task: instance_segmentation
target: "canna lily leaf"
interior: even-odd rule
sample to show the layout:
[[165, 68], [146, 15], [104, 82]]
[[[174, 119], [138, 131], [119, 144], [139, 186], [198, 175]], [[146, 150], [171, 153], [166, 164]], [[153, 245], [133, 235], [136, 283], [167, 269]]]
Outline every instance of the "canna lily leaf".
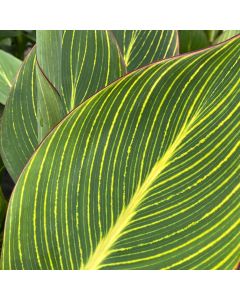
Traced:
[[1, 189], [0, 190], [0, 232], [2, 231], [3, 227], [3, 223], [4, 221], [7, 208], [7, 203], [6, 199], [5, 199]]
[[36, 82], [35, 67], [36, 57], [34, 48], [22, 64], [17, 76], [14, 84], [10, 92], [9, 97], [2, 116], [1, 125], [1, 156], [6, 167], [9, 173], [14, 180], [16, 180], [24, 166], [38, 144], [38, 138], [37, 134], [38, 130], [37, 125], [37, 93]]
[[167, 30], [163, 31], [157, 30], [114, 30], [113, 33], [119, 45], [123, 55], [126, 66], [128, 71], [132, 71], [136, 69], [144, 66], [158, 60], [176, 55], [178, 52], [178, 36], [177, 31], [173, 31]]
[[36, 30], [37, 48], [37, 52], [38, 62], [40, 67], [43, 71], [48, 79], [55, 87], [57, 89], [61, 92], [61, 79], [62, 75], [61, 68], [62, 44], [62, 30]]
[[208, 37], [209, 42], [212, 43], [213, 43], [214, 40], [220, 35], [222, 31], [220, 30], [207, 30], [205, 31]]
[[240, 30], [226, 30], [224, 31], [223, 31], [221, 35], [214, 40], [214, 44], [220, 43], [225, 41], [235, 36], [236, 35], [240, 34]]
[[186, 53], [188, 52], [197, 50], [208, 47], [210, 44], [210, 43], [204, 30], [181, 30], [180, 29], [179, 34], [180, 53]]
[[1, 263], [3, 269], [232, 269], [239, 261], [239, 215], [240, 211], [239, 194], [239, 71], [240, 42], [239, 37], [205, 50], [156, 63], [128, 75], [110, 85], [72, 111], [47, 137], [35, 152], [19, 179], [12, 195], [7, 215]]
[[1, 154], [7, 169], [12, 178], [16, 181], [22, 170], [39, 143], [52, 128], [71, 110], [76, 106], [98, 90], [114, 80], [124, 74], [125, 68], [122, 59], [121, 54], [115, 41], [107, 31], [65, 31], [62, 35], [62, 31], [41, 31], [37, 33], [37, 49], [38, 65], [36, 62], [36, 49], [33, 49], [31, 53], [23, 64], [15, 85], [11, 91], [11, 95], [3, 115], [1, 138]]
[[[8, 101], [5, 108], [2, 116], [1, 137], [1, 155], [5, 165], [9, 173], [14, 180], [16, 180], [29, 158], [32, 154], [37, 146], [41, 135], [53, 126], [62, 119], [65, 114], [58, 107], [62, 103], [58, 104], [60, 100], [55, 97], [59, 97], [54, 89], [46, 79], [41, 77], [40, 70], [36, 75], [36, 49], [34, 48], [23, 63], [20, 69], [15, 82], [10, 92]], [[41, 116], [41, 109], [48, 110], [47, 118], [43, 120]], [[46, 106], [39, 107], [41, 103], [38, 103], [37, 98], [42, 99]], [[49, 99], [52, 101], [47, 101]]]
[[0, 253], [1, 253], [3, 238], [3, 230], [5, 217], [7, 209], [7, 201], [5, 199], [1, 189], [0, 190]]
[[4, 222], [6, 214], [7, 208], [7, 202], [2, 192], [2, 189], [0, 189], [0, 253], [1, 253], [3, 238], [3, 232]]
[[122, 57], [117, 44], [111, 33], [107, 31], [93, 31], [89, 30], [75, 31], [65, 30], [67, 31], [37, 31], [37, 55], [39, 63], [43, 71], [57, 89], [62, 98], [62, 101], [67, 111], [69, 111], [102, 88], [121, 76], [126, 72]]
[[[2, 188], [0, 186], [0, 233], [2, 232], [3, 226], [3, 225], [5, 218], [7, 207], [7, 202], [2, 192]], [[2, 173], [4, 169], [4, 166], [2, 161], [0, 157], [0, 178], [2, 177]], [[1, 244], [2, 244], [0, 239], [0, 251], [1, 249]]]
[[46, 78], [44, 74], [37, 64], [35, 67], [36, 72], [37, 84], [36, 83], [37, 89], [37, 99], [38, 113], [37, 117], [38, 139], [39, 144], [45, 136], [66, 114], [66, 110], [57, 91], [53, 86]]
[[13, 81], [21, 64], [20, 60], [4, 51], [0, 50], [0, 103], [5, 105], [8, 96], [13, 83]]
[[[3, 232], [4, 222], [6, 214], [7, 208], [7, 202], [4, 196], [2, 191], [2, 187], [0, 187], [0, 254], [1, 252], [3, 237]], [[2, 173], [4, 169], [4, 166], [2, 161], [0, 157], [0, 179], [2, 184]]]

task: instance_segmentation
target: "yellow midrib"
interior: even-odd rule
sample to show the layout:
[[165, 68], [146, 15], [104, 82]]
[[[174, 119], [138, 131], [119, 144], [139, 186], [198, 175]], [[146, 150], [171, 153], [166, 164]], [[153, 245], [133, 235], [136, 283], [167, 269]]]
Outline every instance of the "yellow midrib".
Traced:
[[154, 166], [142, 184], [137, 189], [131, 200], [129, 202], [128, 206], [122, 211], [117, 220], [114, 226], [109, 230], [107, 234], [99, 243], [93, 254], [89, 257], [88, 262], [80, 269], [85, 270], [96, 270], [100, 268], [102, 263], [110, 253], [112, 247], [131, 220], [136, 213], [137, 208], [148, 192], [149, 189], [154, 182], [159, 176], [162, 171], [166, 168], [170, 161], [175, 151], [179, 145], [186, 136], [188, 132], [189, 125], [183, 128], [177, 137], [175, 141], [168, 149], [164, 155]]

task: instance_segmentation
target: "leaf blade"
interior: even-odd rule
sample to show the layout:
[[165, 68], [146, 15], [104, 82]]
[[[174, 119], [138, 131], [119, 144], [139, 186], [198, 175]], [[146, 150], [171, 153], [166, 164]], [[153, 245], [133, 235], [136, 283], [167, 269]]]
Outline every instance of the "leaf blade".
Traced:
[[[37, 31], [37, 46], [32, 51], [29, 59], [24, 62], [17, 80], [16, 86], [12, 88], [9, 102], [3, 114], [3, 120], [1, 144], [1, 150], [4, 161], [9, 172], [14, 180], [19, 176], [26, 163], [38, 145], [45, 136], [68, 112], [95, 92], [125, 73], [125, 69], [120, 52], [116, 43], [111, 34], [107, 31], [56, 31]], [[24, 112], [25, 107], [29, 108]], [[37, 59], [35, 56], [37, 51]]]
[[[239, 260], [237, 239], [239, 222], [239, 185], [236, 174], [239, 170], [237, 157], [239, 119], [238, 115], [239, 75], [238, 63], [240, 46], [238, 37], [226, 43], [201, 52], [161, 62], [126, 76], [109, 86], [73, 111], [46, 139], [36, 152], [18, 181], [12, 200], [6, 228], [2, 260], [3, 268], [58, 269], [122, 269], [223, 268], [229, 268]], [[214, 257], [213, 261], [205, 260], [209, 255]], [[226, 242], [231, 246], [224, 248]]]
[[179, 31], [180, 47], [180, 53], [185, 53], [205, 48], [210, 46], [210, 42], [209, 42], [206, 34], [204, 30], [181, 30]]
[[[17, 76], [15, 83], [10, 92], [9, 98], [3, 113], [1, 131], [1, 155], [5, 165], [9, 173], [15, 181], [37, 145], [37, 108], [35, 76], [35, 64], [36, 58], [34, 48], [23, 63]], [[28, 126], [26, 129], [26, 122]]]
[[15, 57], [5, 52], [0, 49], [0, 99], [0, 103], [4, 105], [6, 104], [6, 101], [15, 77], [19, 68], [21, 64], [21, 61]]
[[67, 111], [71, 110], [91, 95], [111, 82], [122, 76], [125, 72], [125, 68], [117, 45], [110, 32], [99, 30], [98, 31], [88, 30], [76, 31], [66, 30], [62, 32], [56, 31], [39, 31], [37, 34], [37, 41], [39, 49], [38, 56], [39, 64], [46, 75], [56, 88], [61, 96]]
[[150, 30], [114, 30], [113, 33], [118, 43], [123, 55], [124, 60], [128, 70], [130, 72], [136, 69], [152, 63], [159, 60], [173, 56], [178, 54], [178, 36], [176, 31]]
[[222, 32], [213, 42], [213, 44], [215, 44], [223, 42], [235, 36], [235, 35], [239, 35], [240, 34], [240, 30], [226, 30]]

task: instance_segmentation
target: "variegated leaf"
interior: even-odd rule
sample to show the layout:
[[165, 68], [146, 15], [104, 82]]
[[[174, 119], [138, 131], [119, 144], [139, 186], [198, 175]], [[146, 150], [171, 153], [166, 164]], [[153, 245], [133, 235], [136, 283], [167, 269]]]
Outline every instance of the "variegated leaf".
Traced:
[[43, 142], [34, 154], [18, 180], [8, 210], [1, 263], [3, 269], [232, 269], [239, 261], [239, 228], [240, 224], [239, 179], [239, 71], [240, 41], [238, 37], [227, 42], [205, 50], [156, 63], [131, 73], [107, 87], [71, 112]]
[[16, 83], [12, 89], [9, 100], [3, 115], [1, 138], [1, 154], [8, 171], [15, 181], [36, 148], [38, 144], [51, 129], [71, 110], [95, 92], [124, 74], [125, 70], [121, 55], [115, 40], [109, 32], [104, 31], [55, 31], [37, 31], [37, 61], [35, 55], [35, 48], [23, 64], [17, 78]]
[[113, 32], [123, 54], [124, 60], [128, 71], [132, 71], [136, 69], [159, 60], [173, 56], [178, 54], [178, 36], [177, 31], [163, 30], [117, 30]]
[[0, 51], [0, 103], [5, 105], [11, 88], [13, 84], [14, 79], [21, 64], [21, 61], [15, 57], [8, 53], [1, 50]]
[[221, 35], [214, 40], [214, 44], [220, 43], [225, 41], [235, 36], [235, 35], [239, 35], [240, 34], [240, 30], [224, 30]]
[[180, 49], [180, 53], [185, 53], [205, 48], [209, 46], [210, 45], [210, 41], [208, 39], [207, 35], [204, 30], [180, 30], [179, 33], [179, 39]]
[[69, 111], [99, 90], [118, 78], [125, 74], [126, 70], [117, 44], [115, 40], [112, 36], [111, 32], [98, 30], [98, 31], [89, 30], [73, 31], [68, 30], [64, 31], [37, 31], [37, 55], [39, 64], [48, 78], [55, 86], [62, 98], [62, 101], [67, 111]]

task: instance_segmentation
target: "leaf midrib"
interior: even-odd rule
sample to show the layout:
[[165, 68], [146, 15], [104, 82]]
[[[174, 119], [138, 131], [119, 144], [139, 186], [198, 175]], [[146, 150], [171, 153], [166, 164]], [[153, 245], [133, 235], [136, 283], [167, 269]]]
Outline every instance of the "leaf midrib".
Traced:
[[137, 208], [144, 198], [148, 192], [150, 187], [159, 176], [164, 169], [168, 166], [176, 150], [189, 132], [191, 126], [196, 119], [196, 117], [193, 117], [190, 122], [186, 125], [182, 127], [182, 129], [174, 141], [165, 153], [161, 159], [157, 161], [141, 185], [139, 185], [126, 208], [122, 210], [114, 226], [111, 227], [106, 235], [100, 241], [94, 252], [90, 256], [86, 264], [81, 267], [82, 270], [95, 270], [100, 269], [103, 261], [107, 258], [110, 253], [113, 246], [125, 229], [129, 224], [131, 220], [137, 212]]

